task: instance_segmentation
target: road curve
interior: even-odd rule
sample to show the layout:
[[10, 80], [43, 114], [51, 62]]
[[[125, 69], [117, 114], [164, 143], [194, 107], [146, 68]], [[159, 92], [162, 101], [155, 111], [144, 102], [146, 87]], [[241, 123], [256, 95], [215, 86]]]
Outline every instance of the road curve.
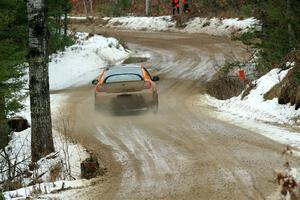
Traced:
[[94, 31], [118, 37], [127, 42], [130, 49], [139, 53], [151, 55], [150, 61], [154, 73], [161, 75], [161, 80], [158, 84], [159, 96], [159, 114], [144, 113], [131, 115], [102, 115], [93, 111], [93, 88], [89, 86], [75, 89], [69, 91], [68, 109], [74, 117], [77, 133], [75, 137], [80, 138], [82, 143], [98, 152], [102, 156], [109, 175], [104, 181], [96, 182], [94, 186], [82, 190], [73, 199], [138, 200], [154, 199], [169, 200], [184, 199], [188, 200], [201, 199], [264, 199], [274, 191], [273, 170], [282, 167], [282, 159], [280, 154], [282, 146], [258, 134], [218, 120], [211, 117], [202, 109], [196, 106], [197, 95], [204, 90], [203, 83], [212, 76], [215, 71], [216, 66], [223, 64], [228, 59], [242, 60], [247, 58], [247, 52], [241, 44], [227, 39], [198, 34], [158, 33], [116, 31], [104, 30], [81, 25], [73, 27], [81, 31]]

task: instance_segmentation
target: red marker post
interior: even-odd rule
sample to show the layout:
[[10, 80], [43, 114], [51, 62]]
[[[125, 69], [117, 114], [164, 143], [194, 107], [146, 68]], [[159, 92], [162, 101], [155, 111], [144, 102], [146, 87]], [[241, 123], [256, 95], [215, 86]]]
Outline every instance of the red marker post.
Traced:
[[239, 71], [239, 79], [242, 81], [244, 81], [246, 77], [245, 71], [243, 69], [239, 69], [238, 73]]

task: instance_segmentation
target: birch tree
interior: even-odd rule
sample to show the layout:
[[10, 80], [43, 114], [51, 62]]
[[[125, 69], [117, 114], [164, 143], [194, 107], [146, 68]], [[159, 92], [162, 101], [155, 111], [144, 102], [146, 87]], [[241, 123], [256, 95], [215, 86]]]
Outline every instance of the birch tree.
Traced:
[[41, 158], [54, 151], [54, 148], [52, 134], [52, 126], [50, 106], [49, 81], [48, 68], [48, 37], [47, 14], [47, 9], [46, 0], [28, 0], [27, 5], [29, 32], [29, 47], [28, 52], [29, 66], [29, 85], [30, 95], [31, 117], [31, 142], [32, 162], [35, 162]]
[[22, 100], [26, 97], [19, 92], [24, 88], [24, 83], [22, 78], [24, 75], [24, 65], [21, 64], [25, 62], [27, 40], [27, 26], [26, 3], [21, 0], [0, 0], [0, 149], [7, 145], [9, 139], [8, 135], [10, 130], [7, 124], [7, 117], [12, 116], [22, 108]]
[[90, 19], [89, 18], [88, 8], [86, 4], [86, 0], [81, 1], [83, 2], [84, 12], [85, 10], [86, 19]]
[[150, 8], [151, 0], [144, 0], [146, 1], [145, 4], [145, 8], [146, 16], [149, 16], [150, 14]]

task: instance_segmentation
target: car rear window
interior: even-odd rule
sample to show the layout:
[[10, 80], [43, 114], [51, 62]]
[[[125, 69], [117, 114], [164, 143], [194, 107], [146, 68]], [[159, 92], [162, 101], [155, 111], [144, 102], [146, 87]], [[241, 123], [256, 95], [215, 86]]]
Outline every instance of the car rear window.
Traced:
[[121, 82], [130, 81], [140, 81], [144, 79], [143, 74], [141, 67], [129, 67], [119, 66], [121, 67], [116, 67], [108, 68], [105, 73], [104, 82], [107, 83]]
[[105, 78], [104, 82], [107, 83], [123, 82], [134, 81], [140, 81], [144, 79], [139, 75], [137, 74], [115, 74], [117, 75], [112, 75]]

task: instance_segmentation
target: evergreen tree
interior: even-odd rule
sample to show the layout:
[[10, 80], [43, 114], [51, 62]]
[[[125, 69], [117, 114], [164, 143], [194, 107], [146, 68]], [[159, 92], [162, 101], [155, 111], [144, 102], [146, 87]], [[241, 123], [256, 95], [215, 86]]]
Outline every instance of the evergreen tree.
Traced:
[[261, 54], [262, 59], [260, 64], [265, 67], [261, 67], [263, 73], [268, 71], [282, 60], [283, 57], [292, 50], [296, 50], [299, 49], [300, 31], [300, 2], [296, 0], [270, 0], [264, 5], [263, 30], [264, 34], [262, 40], [262, 45], [259, 47], [262, 49]]
[[8, 137], [7, 116], [13, 114], [21, 108], [22, 108], [21, 101], [24, 96], [20, 92], [24, 85], [24, 83], [20, 79], [24, 74], [24, 65], [26, 52], [27, 38], [27, 26], [26, 5], [23, 0], [1, 0], [0, 3], [0, 148], [4, 147], [8, 141]]
[[49, 53], [53, 53], [57, 50], [63, 50], [65, 46], [69, 46], [73, 43], [72, 39], [67, 35], [69, 19], [68, 21], [68, 15], [71, 11], [72, 9], [72, 5], [70, 1], [71, 0], [49, 0], [47, 1], [48, 7], [48, 19], [50, 35], [49, 38]]

